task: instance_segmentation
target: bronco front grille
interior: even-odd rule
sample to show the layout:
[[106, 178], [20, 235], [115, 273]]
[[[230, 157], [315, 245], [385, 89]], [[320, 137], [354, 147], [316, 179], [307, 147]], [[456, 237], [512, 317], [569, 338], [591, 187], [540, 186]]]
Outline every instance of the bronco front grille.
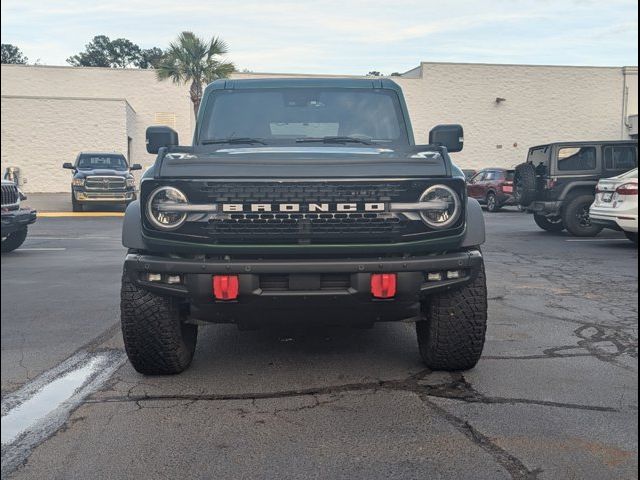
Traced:
[[2, 207], [6, 207], [13, 206], [17, 204], [19, 200], [19, 194], [18, 189], [16, 185], [1, 185], [1, 203]]
[[[447, 231], [433, 231], [426, 226], [417, 214], [393, 212], [388, 208], [391, 203], [416, 202], [429, 185], [433, 184], [433, 179], [360, 180], [346, 180], [286, 181], [264, 180], [249, 181], [175, 180], [169, 184], [181, 190], [192, 204], [217, 205], [216, 212], [189, 214], [185, 223], [177, 230], [170, 232], [159, 232], [145, 219], [146, 230], [152, 236], [210, 244], [250, 244], [254, 245], [289, 244], [335, 245], [339, 244], [396, 243], [455, 234], [462, 232], [464, 220]], [[166, 183], [153, 180], [142, 181], [142, 204], [155, 188]], [[339, 206], [345, 203], [357, 205], [357, 211], [338, 211]], [[449, 181], [460, 194], [464, 196], [464, 184]], [[267, 211], [251, 211], [256, 204], [269, 205]], [[367, 211], [366, 204], [383, 206], [382, 210]], [[325, 206], [324, 210], [309, 210], [312, 204]], [[295, 205], [295, 211], [282, 210], [282, 205]], [[225, 205], [233, 205], [234, 209], [223, 210]]]
[[213, 203], [222, 202], [242, 202], [251, 203], [270, 202], [279, 203], [290, 202], [294, 203], [307, 202], [385, 202], [398, 200], [406, 192], [407, 186], [401, 183], [383, 182], [370, 183], [350, 182], [333, 183], [323, 182], [291, 182], [287, 183], [267, 182], [218, 183], [214, 182], [202, 182], [197, 188], [202, 193]]

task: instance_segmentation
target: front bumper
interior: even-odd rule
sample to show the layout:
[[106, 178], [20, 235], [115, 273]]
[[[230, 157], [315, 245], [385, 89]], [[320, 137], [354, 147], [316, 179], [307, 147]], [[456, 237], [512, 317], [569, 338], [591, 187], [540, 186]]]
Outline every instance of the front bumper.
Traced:
[[77, 202], [82, 203], [123, 203], [130, 202], [136, 199], [136, 193], [134, 190], [121, 192], [102, 192], [74, 190], [74, 197]]
[[[285, 316], [296, 315], [308, 322], [316, 320], [326, 323], [327, 319], [337, 323], [370, 323], [378, 321], [394, 321], [420, 318], [420, 300], [436, 292], [458, 287], [472, 280], [479, 273], [483, 260], [479, 249], [431, 256], [385, 259], [321, 259], [237, 260], [186, 259], [152, 255], [128, 254], [125, 261], [125, 272], [133, 283], [157, 294], [181, 297], [190, 304], [190, 316], [194, 319], [222, 323], [237, 323], [243, 326], [253, 326], [267, 320], [279, 320]], [[212, 294], [212, 278], [213, 274], [238, 275], [240, 289], [238, 299], [233, 301], [217, 301]], [[371, 273], [397, 273], [397, 293], [394, 298], [382, 300], [373, 298], [370, 292]], [[160, 282], [150, 282], [147, 278], [148, 273], [160, 273], [164, 281], [169, 275], [181, 277], [181, 283], [176, 285]], [[347, 279], [333, 287], [320, 287], [322, 278]], [[438, 281], [427, 281], [426, 274], [430, 272], [442, 272], [445, 279]], [[275, 276], [283, 281], [278, 289], [268, 288], [268, 279]], [[460, 278], [446, 279], [447, 271], [460, 271]]]
[[1, 215], [1, 235], [4, 237], [13, 233], [35, 222], [37, 217], [37, 211], [26, 208], [10, 211], [3, 211]]

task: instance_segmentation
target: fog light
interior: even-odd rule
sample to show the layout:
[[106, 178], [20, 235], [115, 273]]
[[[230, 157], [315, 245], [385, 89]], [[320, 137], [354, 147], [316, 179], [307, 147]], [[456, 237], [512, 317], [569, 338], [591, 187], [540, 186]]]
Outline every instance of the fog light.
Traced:
[[444, 278], [443, 277], [441, 272], [431, 272], [427, 274], [427, 280], [430, 281], [440, 281]]
[[180, 284], [182, 280], [180, 275], [169, 275], [168, 277], [167, 275], [166, 282], [168, 284]]
[[214, 297], [218, 300], [233, 300], [237, 299], [239, 291], [239, 279], [237, 275], [213, 275], [213, 291]]
[[161, 274], [157, 273], [150, 273], [148, 274], [147, 275], [147, 281], [152, 282], [159, 282], [163, 279], [162, 278]]
[[452, 271], [447, 271], [447, 279], [457, 279], [461, 278], [461, 272], [456, 270]]
[[371, 293], [374, 298], [385, 299], [393, 298], [396, 294], [397, 286], [397, 274], [393, 273], [386, 273], [382, 274], [371, 274]]

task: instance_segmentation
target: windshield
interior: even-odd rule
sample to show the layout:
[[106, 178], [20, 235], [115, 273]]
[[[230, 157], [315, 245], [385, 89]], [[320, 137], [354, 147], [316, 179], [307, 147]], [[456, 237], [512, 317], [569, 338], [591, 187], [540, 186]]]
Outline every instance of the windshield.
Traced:
[[127, 169], [127, 164], [124, 156], [120, 155], [98, 154], [83, 154], [79, 157], [77, 168], [80, 169], [102, 169], [125, 170]]
[[266, 89], [224, 90], [214, 93], [212, 99], [207, 103], [199, 136], [199, 143], [204, 145], [215, 143], [284, 144], [313, 142], [351, 144], [367, 143], [388, 145], [393, 144], [408, 144], [407, 132], [397, 94], [393, 90], [339, 88], [335, 89], [319, 88], [289, 88], [285, 89]]

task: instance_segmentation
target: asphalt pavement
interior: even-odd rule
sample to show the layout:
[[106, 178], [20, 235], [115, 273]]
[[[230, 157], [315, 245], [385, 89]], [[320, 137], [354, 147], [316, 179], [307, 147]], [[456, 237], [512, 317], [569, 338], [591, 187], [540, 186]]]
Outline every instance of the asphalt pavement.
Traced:
[[[372, 330], [297, 327], [240, 332], [232, 326], [202, 326], [193, 365], [184, 374], [168, 377], [144, 377], [136, 373], [123, 356], [118, 321], [119, 286], [124, 249], [119, 244], [121, 218], [42, 218], [33, 226], [24, 247], [2, 258], [2, 380], [3, 430], [3, 478], [330, 478], [555, 479], [559, 478], [614, 479], [637, 478], [637, 411], [638, 250], [619, 233], [607, 232], [592, 240], [540, 232], [529, 215], [508, 211], [486, 216], [489, 240], [483, 249], [486, 257], [490, 316], [486, 349], [478, 367], [468, 372], [452, 374], [426, 371], [419, 358], [413, 324], [379, 324]], [[47, 390], [53, 384], [74, 394], [51, 415], [46, 408], [58, 397]], [[19, 437], [19, 424], [43, 408], [41, 427]], [[30, 406], [10, 419], [22, 401]]]

